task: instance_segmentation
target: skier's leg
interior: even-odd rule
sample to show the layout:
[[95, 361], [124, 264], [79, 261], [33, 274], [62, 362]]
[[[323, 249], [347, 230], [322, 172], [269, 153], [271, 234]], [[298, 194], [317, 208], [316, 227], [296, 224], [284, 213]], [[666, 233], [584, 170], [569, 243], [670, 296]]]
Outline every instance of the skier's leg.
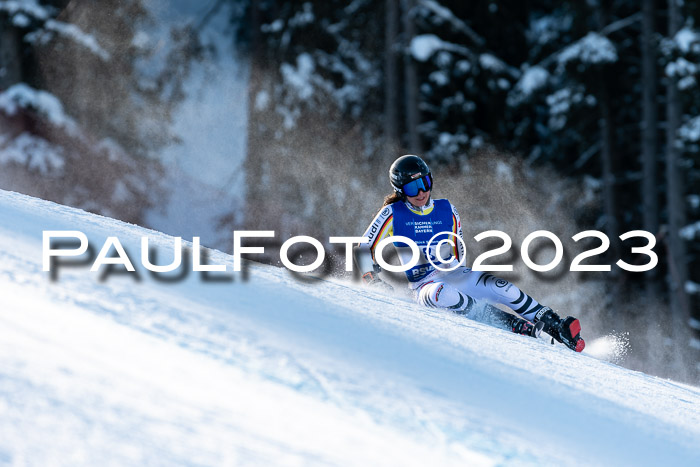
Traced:
[[494, 303], [505, 305], [517, 313], [523, 318], [534, 323], [543, 323], [543, 330], [559, 341], [578, 352], [583, 350], [585, 343], [580, 336], [581, 325], [578, 319], [571, 317], [562, 319], [549, 307], [543, 306], [536, 300], [508, 281], [494, 276], [486, 272], [473, 271], [468, 268], [459, 268], [442, 279], [462, 292], [477, 299], [482, 299]]
[[454, 287], [443, 282], [428, 282], [416, 291], [416, 301], [425, 306], [449, 309], [459, 314], [466, 314], [472, 307], [474, 302], [473, 298], [468, 295], [462, 293]]
[[[473, 308], [474, 302], [473, 298], [466, 294], [461, 293], [457, 288], [445, 282], [437, 282], [433, 281], [427, 283], [418, 290], [416, 296], [417, 302], [425, 306], [443, 308], [451, 310], [459, 314], [466, 314]], [[494, 307], [490, 307], [493, 308], [491, 320], [492, 324], [510, 329], [515, 333], [538, 337], [543, 326], [541, 325], [534, 325], [527, 321], [519, 318]]]
[[460, 268], [446, 276], [444, 280], [455, 287], [463, 293], [467, 294], [477, 299], [482, 299], [491, 303], [502, 304], [514, 311], [526, 320], [535, 321], [535, 316], [543, 307], [537, 300], [522, 291], [518, 287], [506, 280], [498, 278], [486, 272], [474, 271], [468, 268]]

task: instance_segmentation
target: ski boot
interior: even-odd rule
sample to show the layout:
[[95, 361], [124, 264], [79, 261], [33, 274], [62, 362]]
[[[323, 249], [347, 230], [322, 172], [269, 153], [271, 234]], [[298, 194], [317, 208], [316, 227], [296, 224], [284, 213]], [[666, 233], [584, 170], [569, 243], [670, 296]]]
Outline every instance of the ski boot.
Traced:
[[540, 322], [535, 324], [533, 324], [525, 320], [517, 320], [519, 321], [512, 326], [512, 332], [523, 335], [527, 335], [535, 338], [539, 337], [544, 327], [544, 323]]
[[528, 321], [509, 314], [505, 320], [505, 325], [513, 332], [517, 334], [529, 336], [535, 338], [539, 337], [544, 327], [544, 322], [539, 322], [535, 324]]
[[550, 335], [554, 339], [577, 352], [581, 352], [585, 347], [585, 342], [580, 336], [581, 326], [579, 320], [570, 316], [563, 319], [558, 316], [550, 307], [544, 307], [536, 313], [535, 320], [536, 323], [543, 323], [544, 326], [543, 331]]

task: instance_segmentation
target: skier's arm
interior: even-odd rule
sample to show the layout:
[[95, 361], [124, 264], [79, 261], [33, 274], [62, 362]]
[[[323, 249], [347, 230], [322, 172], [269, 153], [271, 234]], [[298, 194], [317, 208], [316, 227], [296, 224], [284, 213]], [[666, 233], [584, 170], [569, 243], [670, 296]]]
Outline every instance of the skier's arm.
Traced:
[[[466, 245], [464, 241], [463, 234], [460, 217], [457, 210], [455, 206], [451, 204], [452, 211], [453, 217], [453, 221], [452, 232], [460, 238], [454, 240], [456, 244], [453, 252], [458, 262], [463, 261], [466, 255], [465, 246]], [[464, 266], [467, 266], [465, 261]]]
[[359, 244], [354, 248], [355, 260], [359, 269], [366, 284], [374, 285], [381, 281], [377, 275], [380, 269], [375, 260], [375, 250], [378, 243], [382, 240], [393, 235], [393, 210], [391, 206], [386, 206], [377, 214], [362, 236], [369, 238], [369, 242], [364, 244]]

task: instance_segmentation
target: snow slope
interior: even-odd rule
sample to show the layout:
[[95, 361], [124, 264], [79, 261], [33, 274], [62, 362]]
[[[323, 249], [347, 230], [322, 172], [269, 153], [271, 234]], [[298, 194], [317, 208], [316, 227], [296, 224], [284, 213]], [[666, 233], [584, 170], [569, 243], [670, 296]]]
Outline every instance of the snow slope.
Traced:
[[[158, 263], [169, 263], [172, 256], [172, 239], [162, 234], [18, 194], [0, 191], [0, 464], [15, 465], [662, 465], [700, 465], [700, 389], [647, 375], [456, 316], [331, 281], [299, 282], [283, 269], [250, 264], [246, 281], [236, 272], [233, 281], [204, 281], [201, 273], [189, 273], [185, 279], [168, 282], [149, 275], [140, 264], [140, 236], [148, 236], [160, 254]], [[138, 282], [134, 274], [110, 274], [102, 281], [89, 264], [60, 268], [55, 281], [42, 271], [42, 230], [79, 230], [85, 232], [97, 252], [108, 235], [120, 238], [138, 271]], [[210, 263], [232, 265], [230, 256], [211, 251]]]

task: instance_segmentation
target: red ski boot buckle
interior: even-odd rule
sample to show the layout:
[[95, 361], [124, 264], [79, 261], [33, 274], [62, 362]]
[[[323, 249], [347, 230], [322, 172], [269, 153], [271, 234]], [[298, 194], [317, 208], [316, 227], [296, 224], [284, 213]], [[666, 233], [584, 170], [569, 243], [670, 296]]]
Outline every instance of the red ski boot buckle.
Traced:
[[569, 331], [572, 338], [576, 338], [580, 333], [581, 329], [581, 327], [580, 323], [578, 319], [574, 319], [569, 326]]

